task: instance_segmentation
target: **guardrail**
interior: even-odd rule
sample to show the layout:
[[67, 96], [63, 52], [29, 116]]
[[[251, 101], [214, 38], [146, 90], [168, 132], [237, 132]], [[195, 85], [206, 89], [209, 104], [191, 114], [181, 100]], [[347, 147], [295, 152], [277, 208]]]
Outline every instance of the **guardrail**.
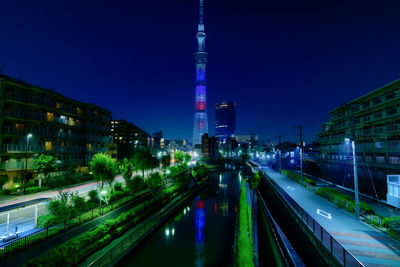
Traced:
[[358, 260], [331, 235], [310, 215], [286, 192], [270, 178], [264, 173], [265, 180], [275, 189], [291, 207], [295, 212], [302, 220], [314, 234], [321, 243], [321, 245], [325, 246], [338, 261], [345, 266], [365, 266]]
[[37, 231], [28, 235], [14, 239], [1, 245], [0, 246], [0, 259], [3, 259], [10, 255], [14, 254], [17, 249], [21, 248], [19, 249], [24, 250], [30, 247], [34, 244], [36, 243], [37, 236], [40, 234], [43, 234], [47, 236], [44, 238], [48, 238], [49, 228], [45, 228]]

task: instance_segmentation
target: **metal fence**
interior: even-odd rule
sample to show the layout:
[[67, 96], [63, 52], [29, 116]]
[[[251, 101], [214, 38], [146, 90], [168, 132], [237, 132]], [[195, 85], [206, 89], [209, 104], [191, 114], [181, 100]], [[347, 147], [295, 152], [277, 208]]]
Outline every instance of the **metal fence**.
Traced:
[[37, 239], [41, 238], [46, 239], [48, 236], [49, 232], [49, 228], [45, 228], [30, 234], [22, 237], [18, 237], [15, 239], [0, 245], [0, 259], [3, 259], [13, 254], [17, 251], [21, 250], [22, 251], [30, 247], [37, 242]]
[[310, 215], [287, 193], [278, 185], [271, 179], [266, 177], [266, 181], [281, 195], [308, 227], [314, 234], [317, 238], [331, 253], [339, 262], [345, 266], [365, 266], [359, 261], [333, 237]]

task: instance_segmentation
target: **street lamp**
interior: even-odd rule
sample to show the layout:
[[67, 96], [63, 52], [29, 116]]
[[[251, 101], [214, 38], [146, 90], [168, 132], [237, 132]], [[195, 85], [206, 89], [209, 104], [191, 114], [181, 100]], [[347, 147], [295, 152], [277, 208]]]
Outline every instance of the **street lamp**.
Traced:
[[358, 184], [357, 165], [355, 147], [355, 141], [348, 138], [345, 138], [346, 143], [351, 143], [353, 159], [353, 165], [354, 179], [354, 183], [355, 201], [355, 205], [356, 219], [359, 220], [359, 201]]
[[103, 194], [104, 196], [107, 192], [107, 191], [103, 189], [104, 190], [100, 191], [101, 187], [99, 187], [99, 199], [100, 213], [101, 211], [101, 200]]
[[[32, 136], [32, 135], [30, 132], [27, 136], [26, 146], [25, 151], [26, 152], [25, 155], [26, 156], [25, 159], [25, 170], [24, 174], [25, 178], [25, 184], [27, 180], [27, 165], [28, 151], [29, 141]], [[25, 193], [25, 185], [24, 187], [24, 195]]]

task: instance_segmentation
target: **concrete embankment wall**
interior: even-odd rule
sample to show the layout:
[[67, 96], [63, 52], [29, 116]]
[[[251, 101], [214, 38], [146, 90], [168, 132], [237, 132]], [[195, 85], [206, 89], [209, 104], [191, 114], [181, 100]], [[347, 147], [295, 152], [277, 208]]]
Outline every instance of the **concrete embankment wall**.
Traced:
[[259, 187], [259, 189], [261, 194], [272, 215], [290, 241], [292, 245], [303, 261], [308, 266], [341, 266], [334, 256], [324, 247], [316, 237], [303, 222], [280, 195], [266, 179], [263, 175]]

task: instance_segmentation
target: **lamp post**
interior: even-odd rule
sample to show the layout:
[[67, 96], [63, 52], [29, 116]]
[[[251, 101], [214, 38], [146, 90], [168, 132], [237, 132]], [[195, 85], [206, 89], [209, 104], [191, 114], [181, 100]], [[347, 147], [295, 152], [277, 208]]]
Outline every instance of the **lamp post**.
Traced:
[[357, 165], [356, 155], [355, 148], [355, 141], [348, 138], [346, 138], [345, 141], [347, 142], [351, 142], [352, 151], [353, 159], [353, 165], [354, 179], [354, 183], [355, 201], [355, 207], [356, 219], [359, 220], [359, 199], [358, 184]]
[[99, 200], [100, 212], [101, 214], [101, 201], [102, 195], [106, 194], [108, 192], [106, 190], [102, 190], [101, 191], [102, 187], [99, 187]]
[[[32, 136], [32, 135], [30, 132], [27, 136], [26, 144], [25, 153], [25, 168], [24, 175], [25, 179], [24, 186], [27, 180], [27, 167], [28, 151], [29, 141]], [[25, 193], [25, 185], [24, 187], [24, 195]]]

